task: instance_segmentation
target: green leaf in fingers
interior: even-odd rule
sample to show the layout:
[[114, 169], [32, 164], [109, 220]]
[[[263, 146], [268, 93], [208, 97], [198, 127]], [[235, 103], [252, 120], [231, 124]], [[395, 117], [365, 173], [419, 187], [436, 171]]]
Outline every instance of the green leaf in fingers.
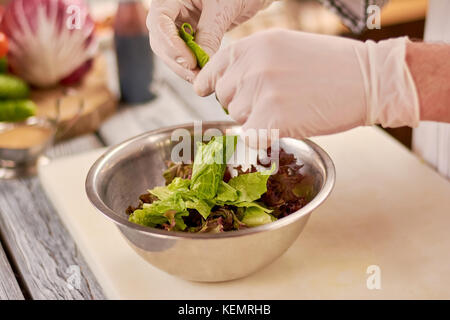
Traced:
[[[209, 56], [195, 41], [195, 32], [192, 27], [189, 23], [183, 23], [179, 31], [180, 36], [195, 55], [197, 62], [197, 64], [200, 69], [204, 67], [209, 60]], [[230, 115], [226, 107], [222, 106], [223, 111], [228, 115]], [[216, 95], [216, 99], [218, 100]]]
[[203, 68], [209, 60], [209, 56], [195, 41], [195, 33], [192, 27], [189, 23], [183, 23], [183, 24], [180, 29], [180, 36], [191, 50], [194, 54], [197, 60], [197, 65], [198, 63], [199, 68]]

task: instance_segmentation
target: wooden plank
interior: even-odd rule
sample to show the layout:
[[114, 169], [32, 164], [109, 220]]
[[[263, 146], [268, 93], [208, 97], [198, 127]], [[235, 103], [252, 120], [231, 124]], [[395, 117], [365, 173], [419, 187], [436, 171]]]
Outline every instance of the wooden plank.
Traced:
[[[76, 245], [63, 225], [53, 207], [48, 200], [37, 177], [0, 181], [0, 228], [5, 246], [11, 254], [28, 295], [34, 299], [102, 299], [104, 296], [100, 287], [78, 250]], [[59, 144], [49, 152], [52, 157], [70, 154], [96, 148], [103, 144], [93, 135], [78, 138], [68, 143]]]
[[1, 245], [0, 243], [0, 300], [23, 300], [24, 298], [10, 265]]

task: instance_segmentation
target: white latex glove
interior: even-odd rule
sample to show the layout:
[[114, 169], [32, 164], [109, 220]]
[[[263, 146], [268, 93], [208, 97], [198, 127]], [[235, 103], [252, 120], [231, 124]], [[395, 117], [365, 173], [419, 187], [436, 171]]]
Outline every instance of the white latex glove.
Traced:
[[262, 129], [280, 129], [280, 135], [299, 138], [335, 133], [363, 125], [380, 124], [385, 127], [410, 126], [414, 127], [418, 125], [419, 117], [419, 105], [415, 85], [405, 61], [405, 54], [407, 38], [392, 39], [376, 43], [372, 41], [362, 42], [344, 38], [291, 31], [273, 30], [256, 34], [241, 40], [218, 52], [200, 72], [194, 82], [194, 88], [199, 95], [204, 96], [214, 91], [223, 106], [227, 106], [231, 117], [243, 125], [244, 130], [251, 128]]
[[269, 5], [274, 0], [168, 0], [152, 0], [147, 21], [150, 37], [150, 43], [153, 50], [169, 67], [181, 77], [191, 82], [195, 78], [197, 63], [195, 58], [190, 50], [179, 36], [179, 29], [184, 22], [190, 23], [196, 32], [196, 42], [211, 56], [219, 49], [221, 41], [225, 32], [255, 15], [258, 11]]

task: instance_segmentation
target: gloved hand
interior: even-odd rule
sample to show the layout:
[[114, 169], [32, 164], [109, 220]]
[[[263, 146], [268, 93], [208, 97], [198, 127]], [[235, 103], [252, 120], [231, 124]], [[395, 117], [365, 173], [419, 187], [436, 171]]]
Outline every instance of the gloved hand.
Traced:
[[217, 51], [225, 32], [255, 15], [259, 10], [269, 5], [274, 0], [228, 0], [224, 1], [214, 0], [153, 0], [149, 12], [147, 23], [150, 35], [150, 43], [153, 50], [173, 71], [183, 78], [191, 82], [195, 78], [197, 64], [194, 55], [179, 36], [178, 30], [184, 22], [190, 23], [196, 32], [196, 42], [211, 56]]
[[405, 54], [407, 38], [392, 39], [376, 43], [372, 41], [362, 42], [345, 38], [290, 31], [273, 30], [260, 33], [241, 40], [218, 52], [200, 72], [194, 82], [194, 88], [199, 95], [204, 96], [215, 91], [219, 101], [223, 106], [227, 106], [231, 117], [243, 125], [243, 129], [280, 129], [280, 136], [303, 138], [340, 132], [357, 126], [379, 124], [385, 127], [409, 126], [416, 127], [419, 121], [419, 104], [415, 85], [405, 61]]

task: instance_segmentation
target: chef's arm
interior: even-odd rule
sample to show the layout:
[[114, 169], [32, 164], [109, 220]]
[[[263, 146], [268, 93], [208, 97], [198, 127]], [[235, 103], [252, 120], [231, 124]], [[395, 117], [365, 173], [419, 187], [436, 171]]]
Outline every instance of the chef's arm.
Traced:
[[[429, 121], [450, 122], [450, 45], [441, 44], [409, 43], [407, 47], [406, 59], [414, 80], [416, 84], [420, 106], [420, 120]], [[340, 16], [343, 22], [355, 33], [361, 32], [365, 27], [367, 16], [367, 1], [343, 0], [336, 1], [326, 0], [321, 0], [324, 4]], [[375, 0], [370, 3], [381, 7], [389, 1], [384, 0]]]
[[450, 122], [450, 45], [446, 44], [435, 44], [415, 42], [407, 44], [407, 49], [406, 60], [417, 88], [420, 108], [420, 114], [421, 120], [428, 121]]

